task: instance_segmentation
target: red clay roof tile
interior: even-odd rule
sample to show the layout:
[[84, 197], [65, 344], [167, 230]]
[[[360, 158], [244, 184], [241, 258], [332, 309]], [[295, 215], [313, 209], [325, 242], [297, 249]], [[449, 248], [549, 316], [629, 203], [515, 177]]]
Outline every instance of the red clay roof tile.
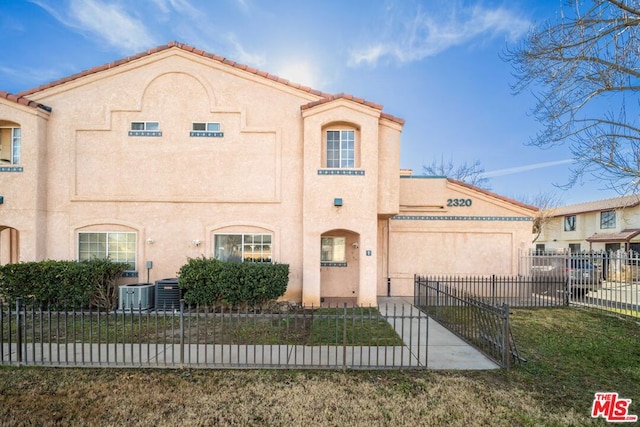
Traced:
[[[228, 59], [176, 41], [172, 41], [164, 45], [158, 46], [122, 59], [116, 60], [110, 63], [94, 67], [49, 83], [44, 84], [38, 87], [20, 92], [18, 96], [25, 96], [84, 77], [112, 68], [122, 65], [167, 49], [178, 48], [191, 53], [202, 56], [239, 69], [271, 80], [314, 95], [322, 97], [321, 100], [312, 102], [305, 105], [301, 106], [302, 110], [318, 105], [338, 99], [346, 99], [382, 111], [382, 105], [377, 104], [348, 94], [342, 94], [333, 95], [301, 85], [257, 69]], [[381, 113], [384, 118], [404, 125], [404, 120], [400, 118], [387, 114]]]
[[534, 206], [523, 203], [518, 201], [492, 192], [462, 181], [450, 178], [447, 178], [447, 181], [462, 186], [475, 190], [490, 196], [504, 201], [526, 209], [534, 211], [539, 211], [539, 208]]
[[16, 95], [11, 93], [0, 90], [0, 98], [4, 98], [10, 101], [14, 102], [30, 107], [37, 109], [41, 109], [45, 111], [50, 112], [51, 108], [45, 105], [38, 103], [20, 95]]

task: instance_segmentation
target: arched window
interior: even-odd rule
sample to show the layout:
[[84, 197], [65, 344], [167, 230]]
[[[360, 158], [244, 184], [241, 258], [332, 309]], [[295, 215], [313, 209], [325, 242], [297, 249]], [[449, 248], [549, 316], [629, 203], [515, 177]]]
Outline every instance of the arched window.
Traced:
[[5, 164], [15, 165], [21, 163], [21, 127], [16, 123], [0, 120], [0, 165]]
[[359, 152], [360, 146], [359, 135], [360, 133], [356, 126], [349, 123], [334, 123], [323, 128], [323, 138], [324, 148], [323, 159], [324, 167], [334, 169], [351, 169], [359, 167]]

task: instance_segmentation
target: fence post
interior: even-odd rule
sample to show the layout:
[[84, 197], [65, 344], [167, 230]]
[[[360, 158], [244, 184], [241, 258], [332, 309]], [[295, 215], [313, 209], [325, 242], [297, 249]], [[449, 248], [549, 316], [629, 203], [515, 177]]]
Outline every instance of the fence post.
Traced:
[[185, 303], [184, 299], [180, 299], [180, 307], [179, 326], [180, 332], [179, 330], [180, 338], [180, 365], [184, 364], [184, 346], [185, 342], [184, 335], [184, 313]]
[[18, 365], [22, 363], [22, 331], [21, 312], [22, 298], [18, 297], [16, 300], [16, 342], [17, 340], [16, 349], [16, 353]]
[[343, 304], [343, 369], [346, 369], [347, 359], [347, 304], [345, 301]]
[[496, 282], [496, 276], [494, 275], [493, 274], [491, 278], [492, 292], [492, 305], [496, 306], [495, 298], [496, 298], [495, 294]]
[[503, 367], [509, 369], [511, 360], [510, 335], [509, 312], [509, 305], [504, 303], [502, 307], [503, 311]]
[[439, 314], [440, 310], [440, 282], [438, 281], [436, 281], [436, 309], [435, 313], [436, 317], [436, 320], [439, 320], [440, 318]]

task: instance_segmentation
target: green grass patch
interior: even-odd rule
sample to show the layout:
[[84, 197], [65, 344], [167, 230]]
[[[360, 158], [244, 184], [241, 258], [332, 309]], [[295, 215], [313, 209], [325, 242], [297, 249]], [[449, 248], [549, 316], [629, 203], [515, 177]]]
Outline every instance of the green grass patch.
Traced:
[[402, 340], [387, 321], [380, 314], [376, 308], [353, 308], [347, 309], [333, 308], [317, 309], [313, 314], [313, 318], [310, 336], [307, 344], [312, 345], [359, 345], [363, 344], [372, 346], [393, 346], [404, 345]]
[[547, 404], [554, 407], [573, 408], [580, 413], [587, 413], [596, 392], [607, 391], [618, 392], [621, 397], [633, 400], [632, 413], [640, 414], [640, 327], [637, 322], [599, 312], [575, 308], [554, 308], [550, 309], [512, 309], [511, 326], [519, 352], [527, 359], [526, 363], [512, 370], [510, 374], [516, 380], [536, 391]]

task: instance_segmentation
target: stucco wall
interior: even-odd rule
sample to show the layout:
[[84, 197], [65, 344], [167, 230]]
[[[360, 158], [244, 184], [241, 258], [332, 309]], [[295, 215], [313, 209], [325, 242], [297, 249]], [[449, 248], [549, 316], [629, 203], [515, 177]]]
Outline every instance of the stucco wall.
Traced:
[[[576, 215], [575, 230], [571, 231], [565, 231], [564, 226], [564, 216], [551, 217], [543, 226], [542, 232], [534, 244], [544, 244], [546, 249], [550, 250], [561, 249], [567, 249], [570, 244], [580, 244], [580, 250], [605, 250], [606, 246], [606, 242], [597, 242], [589, 243], [586, 239], [597, 234], [604, 235], [616, 233], [629, 229], [640, 229], [640, 206], [636, 206], [616, 209], [616, 227], [609, 229], [600, 229], [601, 211], [578, 213]], [[631, 242], [640, 242], [640, 237], [634, 237]]]
[[[21, 160], [19, 164], [0, 164], [0, 196], [4, 197], [4, 202], [0, 206], [0, 227], [8, 227], [16, 229], [19, 234], [18, 251], [20, 261], [37, 261], [45, 258], [45, 208], [47, 199], [45, 158], [47, 154], [46, 137], [46, 129], [49, 113], [41, 109], [22, 105], [11, 101], [0, 98], [0, 125], [7, 125], [21, 127]], [[8, 249], [8, 240], [5, 233], [3, 249]]]
[[[533, 212], [514, 203], [510, 203], [486, 193], [455, 184], [444, 178], [400, 179], [400, 196], [401, 212], [381, 227], [389, 227], [388, 258], [388, 276], [391, 280], [391, 295], [413, 295], [413, 275], [511, 275], [517, 273], [517, 248], [530, 248], [530, 243]], [[378, 282], [379, 293], [387, 290], [386, 279]], [[454, 202], [463, 206], [453, 206]]]

